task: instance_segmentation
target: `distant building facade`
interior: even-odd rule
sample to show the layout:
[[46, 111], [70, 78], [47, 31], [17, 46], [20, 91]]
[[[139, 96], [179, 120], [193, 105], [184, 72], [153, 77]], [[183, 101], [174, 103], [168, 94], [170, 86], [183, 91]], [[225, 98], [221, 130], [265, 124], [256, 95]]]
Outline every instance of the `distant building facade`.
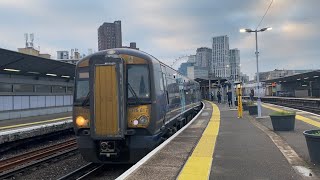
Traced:
[[230, 74], [229, 50], [229, 37], [225, 35], [223, 36], [221, 36], [213, 37], [212, 46], [212, 63], [210, 68], [212, 69], [213, 76], [218, 77], [227, 78], [225, 77], [230, 77], [231, 73]]
[[71, 49], [71, 53], [69, 57], [69, 51], [64, 50], [62, 51], [57, 51], [57, 58], [56, 60], [63, 62], [74, 64], [76, 64], [79, 60], [85, 56], [85, 54], [81, 55], [78, 51], [78, 49]]
[[137, 48], [136, 42], [130, 42], [130, 46], [121, 46], [124, 48], [129, 48], [139, 50], [139, 48]]
[[114, 48], [118, 48], [122, 47], [122, 36], [121, 25], [121, 21], [114, 21], [114, 23], [108, 23], [106, 22], [101, 25], [98, 29], [98, 49], [99, 51], [102, 50]]
[[40, 51], [35, 49], [34, 47], [26, 47], [24, 48], [18, 48], [18, 52], [25, 54], [36, 56], [49, 59], [51, 58], [51, 55], [49, 54], [40, 54]]
[[178, 70], [182, 75], [187, 76], [187, 71], [188, 67], [193, 66], [194, 66], [194, 63], [190, 62], [184, 62], [186, 63], [181, 63], [180, 68], [179, 66]]
[[69, 51], [57, 51], [57, 59], [69, 59]]
[[230, 64], [230, 69], [231, 77], [235, 80], [239, 80], [240, 76], [240, 51], [237, 49], [230, 49], [229, 52], [230, 62], [229, 60]]
[[211, 63], [212, 55], [212, 49], [205, 47], [201, 47], [196, 50], [196, 59], [195, 66], [206, 68], [209, 70], [209, 64]]
[[189, 66], [188, 68], [187, 66], [187, 77], [191, 78], [192, 79], [200, 78], [205, 79], [209, 78], [208, 77], [208, 68], [202, 67], [193, 66]]
[[196, 55], [191, 55], [189, 56], [188, 57], [188, 61], [186, 62], [192, 63], [196, 63]]
[[241, 73], [240, 72], [240, 77], [239, 81], [240, 81], [244, 83], [248, 83], [249, 81], [249, 76], [245, 74]]

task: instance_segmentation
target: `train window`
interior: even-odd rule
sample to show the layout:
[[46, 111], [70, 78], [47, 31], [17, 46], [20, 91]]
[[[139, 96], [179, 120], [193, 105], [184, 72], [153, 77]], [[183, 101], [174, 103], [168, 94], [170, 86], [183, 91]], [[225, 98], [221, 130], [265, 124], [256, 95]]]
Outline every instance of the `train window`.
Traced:
[[86, 98], [87, 95], [89, 91], [89, 81], [87, 80], [78, 80], [76, 86], [76, 101], [79, 100], [84, 100], [82, 99]]
[[135, 94], [138, 98], [149, 98], [150, 96], [150, 90], [149, 77], [149, 73], [148, 66], [146, 65], [129, 65], [127, 66], [128, 84], [128, 94], [128, 98], [135, 98]]

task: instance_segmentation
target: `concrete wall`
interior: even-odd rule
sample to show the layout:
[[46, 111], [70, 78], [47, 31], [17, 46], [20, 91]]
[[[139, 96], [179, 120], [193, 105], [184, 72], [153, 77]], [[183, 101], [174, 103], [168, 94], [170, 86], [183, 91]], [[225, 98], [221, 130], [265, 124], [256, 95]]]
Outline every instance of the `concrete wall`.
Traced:
[[37, 96], [30, 96], [0, 96], [0, 120], [20, 118], [34, 116], [52, 114], [72, 111], [72, 102], [73, 100], [72, 95], [59, 95]]

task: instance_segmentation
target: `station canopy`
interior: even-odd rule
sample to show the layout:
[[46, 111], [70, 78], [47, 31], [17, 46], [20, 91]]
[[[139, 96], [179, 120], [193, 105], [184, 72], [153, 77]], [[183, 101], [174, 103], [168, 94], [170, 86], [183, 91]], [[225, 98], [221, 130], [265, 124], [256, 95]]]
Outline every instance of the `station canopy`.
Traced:
[[24, 54], [21, 53], [0, 48], [0, 73], [5, 74], [27, 75], [48, 77], [49, 76], [64, 77], [68, 77], [71, 79], [73, 79], [75, 75], [75, 65], [73, 64], [62, 62], [56, 60], [48, 59], [40, 57]]
[[[208, 78], [204, 79], [206, 78], [198, 78], [194, 79], [196, 81], [201, 85], [199, 86], [204, 87], [209, 86], [209, 80]], [[219, 81], [220, 79], [220, 84], [223, 84], [227, 82], [227, 80], [223, 78], [214, 78], [210, 79], [212, 85], [215, 86], [215, 85], [217, 86], [219, 85]]]
[[297, 74], [290, 76], [289, 76], [273, 79], [263, 81], [267, 84], [278, 83], [285, 83], [301, 81], [314, 81], [312, 80], [320, 78], [320, 70], [317, 70], [308, 72], [305, 73]]

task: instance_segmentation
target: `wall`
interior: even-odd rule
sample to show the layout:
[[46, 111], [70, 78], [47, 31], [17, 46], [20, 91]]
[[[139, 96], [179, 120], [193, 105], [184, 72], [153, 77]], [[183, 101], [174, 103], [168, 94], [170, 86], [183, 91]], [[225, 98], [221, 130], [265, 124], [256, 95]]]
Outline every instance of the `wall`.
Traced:
[[32, 116], [44, 115], [72, 111], [72, 102], [73, 100], [72, 95], [59, 95], [37, 96], [30, 96], [0, 96], [0, 102], [6, 102], [4, 103], [0, 103], [0, 120], [7, 119], [11, 119], [27, 117]]

